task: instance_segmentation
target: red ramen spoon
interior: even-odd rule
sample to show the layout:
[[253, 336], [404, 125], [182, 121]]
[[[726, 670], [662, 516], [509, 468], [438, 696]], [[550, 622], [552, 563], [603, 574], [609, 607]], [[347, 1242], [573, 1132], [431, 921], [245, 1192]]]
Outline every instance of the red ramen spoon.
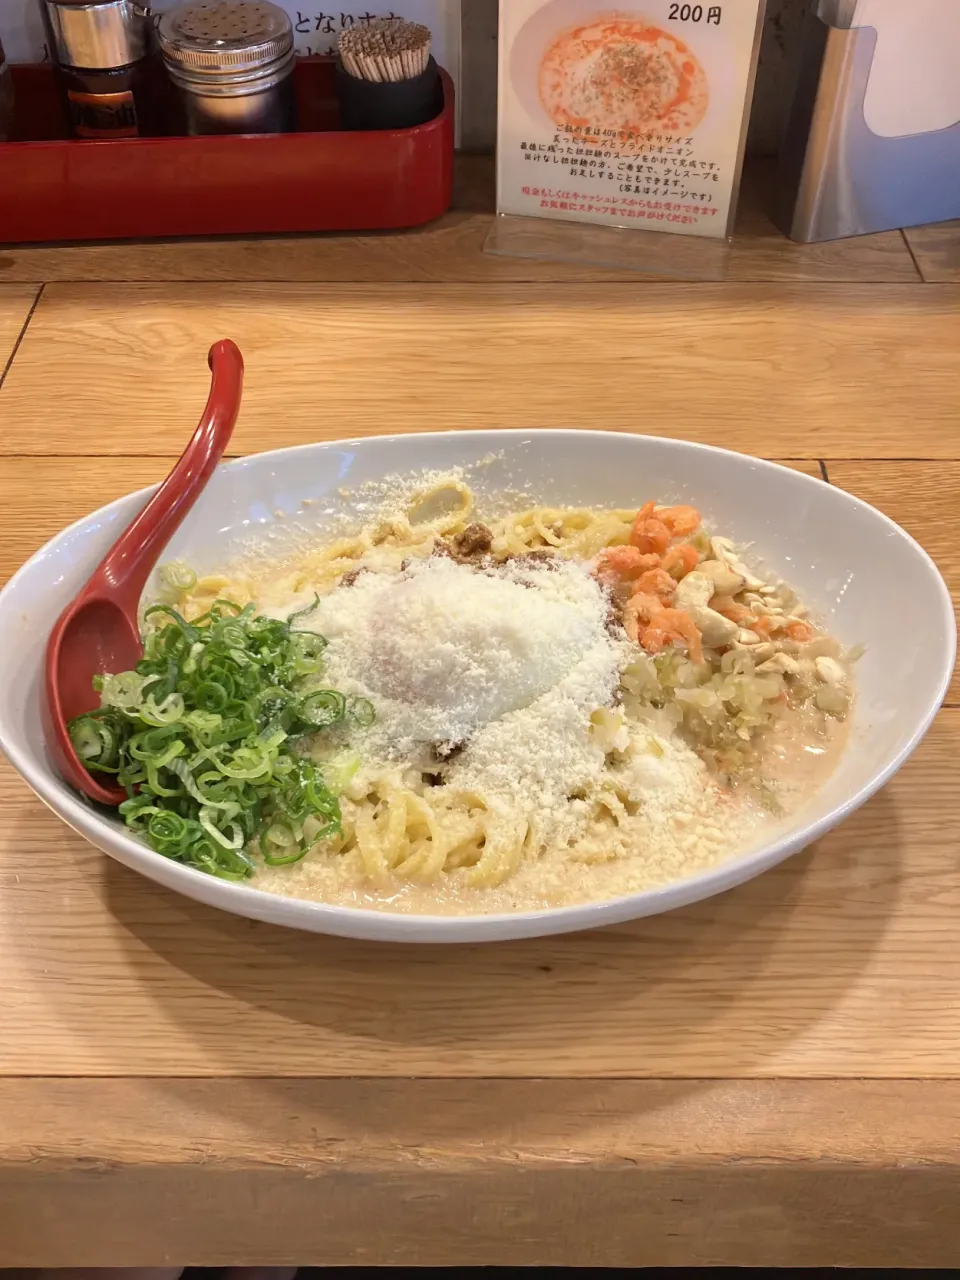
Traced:
[[138, 603], [162, 550], [194, 504], [220, 460], [232, 434], [239, 411], [243, 378], [243, 361], [237, 345], [226, 339], [211, 347], [208, 360], [212, 375], [209, 397], [197, 429], [169, 476], [108, 552], [84, 588], [58, 618], [47, 644], [44, 683], [41, 693], [42, 722], [48, 750], [60, 774], [77, 789], [101, 804], [117, 806], [127, 798], [124, 790], [100, 783], [84, 766], [74, 749], [67, 727], [71, 719], [100, 705], [92, 682], [95, 675], [131, 670], [144, 653], [138, 623]]

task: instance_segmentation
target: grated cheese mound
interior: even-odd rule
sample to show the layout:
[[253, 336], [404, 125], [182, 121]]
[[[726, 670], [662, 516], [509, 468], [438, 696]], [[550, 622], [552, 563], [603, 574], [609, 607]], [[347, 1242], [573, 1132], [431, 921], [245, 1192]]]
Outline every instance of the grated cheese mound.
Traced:
[[629, 646], [607, 632], [608, 598], [586, 565], [561, 560], [549, 565], [517, 562], [484, 572], [439, 556], [391, 573], [369, 573], [323, 597], [309, 624], [327, 638], [326, 670], [333, 687], [372, 699], [378, 719], [357, 741], [363, 763], [356, 785], [388, 768], [429, 770], [432, 745], [464, 745], [446, 772], [445, 784], [457, 791], [479, 794], [491, 810], [535, 824], [541, 838], [564, 842], [574, 838], [587, 820], [582, 807], [569, 805], [569, 796], [595, 789], [605, 769], [605, 750], [592, 732], [591, 713], [612, 703]]
[[[401, 575], [367, 574], [323, 600], [313, 624], [328, 638], [327, 665], [333, 682], [344, 678], [357, 682], [380, 708], [381, 732], [394, 742], [461, 742], [493, 720], [530, 705], [576, 665], [602, 630], [604, 600], [594, 583], [585, 588], [580, 574], [541, 572], [527, 585], [508, 575], [480, 573], [447, 559], [434, 557], [416, 563]], [[555, 585], [545, 581], [555, 576], [562, 580]]]
[[596, 709], [612, 702], [625, 656], [625, 645], [607, 635], [601, 621], [598, 633], [580, 659], [555, 685], [527, 707], [492, 722], [472, 738], [451, 771], [449, 784], [478, 792], [498, 802], [505, 812], [521, 815], [536, 824], [541, 838], [563, 843], [573, 838], [584, 823], [582, 811], [567, 804], [571, 796], [593, 790], [600, 781], [605, 768], [606, 753], [591, 731], [591, 715]]
[[[362, 746], [372, 763], [405, 762], [424, 744], [471, 742], [481, 760], [483, 744], [495, 724], [505, 725], [497, 737], [516, 740], [512, 746], [504, 741], [502, 767], [515, 774], [531, 750], [556, 765], [557, 745], [568, 731], [561, 720], [547, 726], [539, 703], [550, 691], [561, 687], [577, 704], [576, 732], [587, 740], [590, 711], [609, 700], [618, 681], [622, 647], [606, 633], [607, 598], [585, 567], [565, 563], [553, 568], [516, 564], [488, 574], [439, 556], [416, 562], [400, 573], [369, 573], [323, 597], [309, 624], [327, 638], [326, 669], [333, 686], [373, 699], [378, 715]], [[544, 741], [520, 743], [526, 725], [534, 723]]]

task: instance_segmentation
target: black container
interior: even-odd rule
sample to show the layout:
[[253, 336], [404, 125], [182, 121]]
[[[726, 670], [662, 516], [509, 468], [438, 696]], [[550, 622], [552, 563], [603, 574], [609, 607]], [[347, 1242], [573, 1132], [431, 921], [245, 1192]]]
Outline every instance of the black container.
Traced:
[[338, 57], [335, 69], [336, 90], [339, 101], [342, 128], [349, 130], [384, 130], [419, 126], [435, 118], [443, 108], [443, 93], [437, 64], [431, 55], [424, 73], [415, 78], [402, 81], [373, 82], [355, 77], [347, 72]]

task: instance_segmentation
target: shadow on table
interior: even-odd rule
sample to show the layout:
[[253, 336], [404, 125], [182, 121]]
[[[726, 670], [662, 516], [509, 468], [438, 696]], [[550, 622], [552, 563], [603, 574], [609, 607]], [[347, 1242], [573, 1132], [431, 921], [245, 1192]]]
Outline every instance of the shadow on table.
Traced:
[[[519, 942], [451, 947], [372, 944], [299, 933], [227, 915], [152, 885], [145, 895], [142, 880], [108, 859], [103, 861], [104, 898], [121, 926], [131, 963], [128, 979], [140, 984], [186, 1049], [182, 1072], [250, 1076], [567, 1076], [723, 1077], [776, 1073], [778, 1059], [837, 1006], [868, 964], [896, 905], [900, 875], [900, 837], [895, 800], [882, 792], [865, 809], [814, 848], [735, 890], [678, 912], [588, 933]], [[219, 993], [239, 1003], [225, 1012]]]

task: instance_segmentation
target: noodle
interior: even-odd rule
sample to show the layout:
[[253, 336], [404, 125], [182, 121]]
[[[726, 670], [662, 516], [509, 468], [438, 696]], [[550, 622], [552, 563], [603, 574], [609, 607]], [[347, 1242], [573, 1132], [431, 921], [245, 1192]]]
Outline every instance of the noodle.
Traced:
[[[656, 813], [656, 802], [639, 804], [621, 753], [604, 745], [607, 761], [600, 782], [564, 798], [555, 813], [503, 803], [503, 797], [456, 783], [456, 763], [430, 756], [427, 743], [405, 760], [374, 768], [367, 759], [341, 790], [342, 834], [315, 847], [303, 866], [318, 858], [326, 868], [337, 868], [340, 884], [363, 882], [382, 894], [398, 883], [426, 885], [455, 881], [464, 890], [492, 890], [541, 862], [546, 867], [558, 858], [590, 875], [627, 856], [637, 854], [641, 816]], [[188, 618], [202, 614], [216, 598], [227, 598], [241, 604], [299, 600], [313, 592], [326, 598], [350, 574], [363, 570], [396, 577], [407, 563], [428, 560], [441, 544], [467, 531], [477, 505], [469, 486], [458, 481], [440, 483], [418, 494], [402, 513], [298, 555], [293, 563], [202, 577], [177, 599]], [[489, 523], [492, 561], [497, 563], [543, 551], [577, 565], [593, 561], [607, 549], [629, 547], [637, 511], [535, 506]], [[660, 707], [646, 686], [654, 665], [639, 651], [634, 662], [622, 664], [623, 684], [613, 709], [598, 711], [591, 729], [596, 744], [621, 731], [645, 768], [660, 764], [664, 743], [680, 724], [698, 726], [706, 696]], [[689, 843], [689, 860], [714, 861], [737, 835], [735, 823], [720, 837]], [[717, 786], [699, 777], [691, 805], [693, 827], [716, 801]], [[676, 650], [676, 664], [664, 668], [683, 695], [686, 659]], [[311, 755], [323, 767], [330, 760], [319, 746]], [[720, 761], [724, 745], [704, 736]], [[740, 836], [757, 817], [745, 812]], [[710, 541], [699, 532], [693, 545], [707, 547]], [[676, 837], [676, 849], [683, 851], [685, 835]]]

